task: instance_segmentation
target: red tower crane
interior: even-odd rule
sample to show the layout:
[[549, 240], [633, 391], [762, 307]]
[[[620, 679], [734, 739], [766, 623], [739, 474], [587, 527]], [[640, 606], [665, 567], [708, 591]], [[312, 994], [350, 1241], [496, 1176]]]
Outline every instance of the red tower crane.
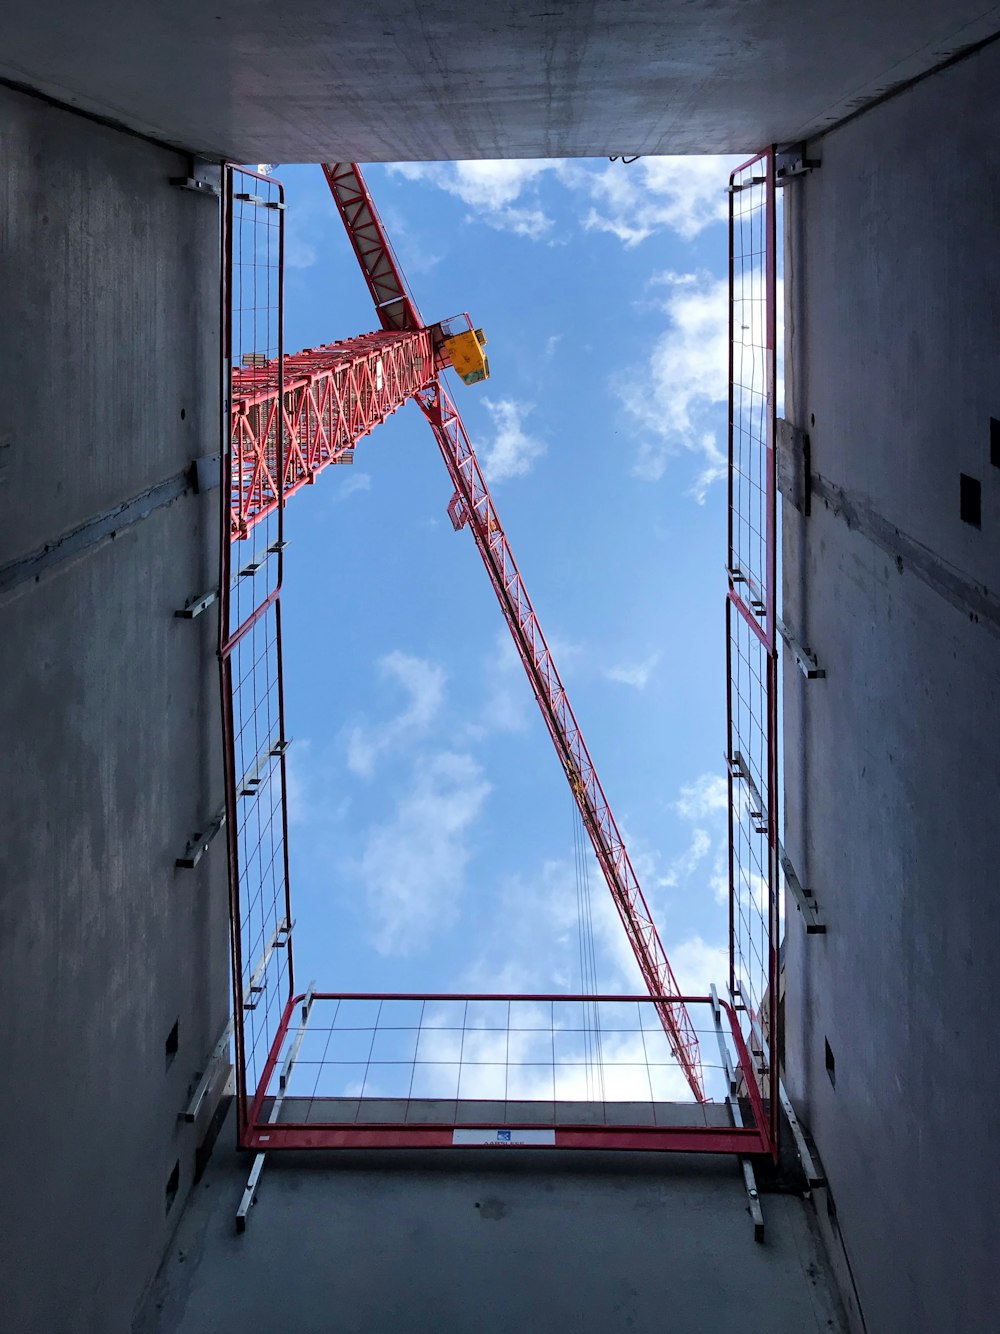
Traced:
[[329, 464], [351, 462], [357, 441], [409, 399], [415, 399], [433, 431], [455, 490], [447, 509], [455, 529], [470, 528], [550, 734], [643, 977], [673, 1051], [697, 1100], [705, 1099], [697, 1036], [615, 819], [519, 571], [462, 419], [439, 374], [451, 361], [442, 326], [426, 326], [408, 288], [357, 163], [324, 164], [323, 171], [372, 296], [382, 330], [285, 357], [283, 401], [279, 404], [279, 380], [274, 363], [251, 363], [233, 371], [231, 533], [237, 539], [278, 505], [277, 414], [283, 412], [285, 433], [284, 497], [309, 484]]

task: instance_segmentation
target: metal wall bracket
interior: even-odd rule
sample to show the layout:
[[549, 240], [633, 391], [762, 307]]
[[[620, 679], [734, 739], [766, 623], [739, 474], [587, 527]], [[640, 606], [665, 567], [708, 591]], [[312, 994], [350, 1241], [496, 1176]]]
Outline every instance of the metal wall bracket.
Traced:
[[221, 169], [218, 164], [191, 157], [189, 161], [189, 172], [187, 176], [169, 178], [172, 186], [198, 194], [210, 196], [217, 199], [221, 199]]
[[238, 579], [255, 575], [267, 561], [269, 556], [283, 551], [289, 544], [287, 540], [275, 542], [263, 549], [257, 551], [252, 554], [249, 561], [232, 577], [234, 587]]
[[196, 458], [191, 463], [193, 484], [196, 492], [203, 493], [214, 489], [221, 484], [221, 453], [217, 453]]
[[[808, 935], [826, 933], [826, 926], [820, 917], [817, 899], [801, 883], [785, 850], [780, 837], [777, 841], [778, 858], [785, 881], [802, 914]], [[741, 753], [738, 751], [728, 760], [733, 777], [743, 781], [746, 785], [750, 800], [750, 815], [757, 833], [766, 835], [769, 827], [768, 814], [757, 786]]]
[[237, 1233], [245, 1232], [247, 1218], [250, 1209], [256, 1201], [256, 1192], [266, 1157], [265, 1153], [261, 1152], [256, 1155], [246, 1186], [236, 1213], [235, 1222]]
[[207, 1059], [205, 1069], [196, 1076], [199, 1080], [186, 1108], [178, 1113], [178, 1119], [191, 1124], [196, 1120], [223, 1058], [228, 1055], [229, 1042], [233, 1030], [234, 1022], [231, 1016]]
[[820, 916], [817, 900], [801, 883], [787, 854], [779, 838], [778, 843], [778, 857], [786, 883], [803, 917], [807, 934], [825, 934], [827, 928]]
[[816, 657], [803, 645], [796, 638], [788, 628], [782, 618], [778, 617], [776, 621], [777, 627], [781, 636], [799, 668], [807, 680], [822, 679], [826, 677], [826, 671], [818, 665]]
[[217, 600], [219, 590], [215, 588], [199, 596], [194, 597], [187, 602], [184, 607], [175, 611], [174, 616], [183, 619], [193, 619], [197, 617]]
[[226, 818], [224, 807], [219, 810], [210, 823], [203, 831], [195, 835], [187, 845], [184, 852], [175, 862], [176, 867], [184, 869], [194, 869], [197, 865], [213, 840], [225, 824]]
[[248, 771], [238, 789], [238, 798], [255, 797], [264, 781], [265, 772], [270, 766], [270, 761], [275, 758], [280, 758], [287, 750], [291, 743], [292, 737], [284, 740], [272, 739], [271, 743], [266, 743], [264, 748], [259, 755], [252, 770]]
[[244, 192], [233, 194], [234, 200], [274, 210], [283, 211], [286, 207], [285, 203], [278, 200], [268, 200], [261, 196]]
[[220, 188], [205, 181], [190, 177], [171, 177], [170, 184], [178, 188], [211, 196], [217, 199], [221, 196]]
[[263, 979], [270, 959], [275, 949], [284, 948], [287, 944], [295, 924], [284, 919], [277, 927], [252, 973], [245, 994], [253, 999], [244, 1000], [243, 1007], [250, 1012], [256, 1008], [259, 997], [265, 989]]
[[827, 1184], [825, 1174], [808, 1145], [803, 1128], [796, 1115], [785, 1088], [783, 1081], [779, 1081], [779, 1099], [790, 1129], [809, 1189], [821, 1188]]
[[[267, 1123], [273, 1124], [277, 1121], [294, 1065], [304, 1036], [311, 1011], [316, 983], [311, 980], [302, 1002], [300, 1025], [281, 1071], [279, 1082], [279, 1090], [273, 1101]], [[256, 1194], [266, 1158], [266, 1151], [260, 1151], [255, 1157], [235, 1218], [236, 1232], [241, 1233], [245, 1231], [249, 1211], [256, 1201]]]
[[767, 609], [765, 597], [751, 576], [745, 573], [738, 567], [727, 567], [727, 573], [734, 589], [740, 583], [746, 584], [748, 592], [747, 598], [743, 600], [760, 620], [766, 616]]
[[[734, 1126], [742, 1129], [743, 1119], [737, 1096], [738, 1083], [730, 1060], [722, 1023], [721, 1007], [715, 985], [711, 984], [710, 992], [717, 1039], [723, 1067], [730, 1085], [726, 1101]], [[753, 1166], [749, 1158], [741, 1156], [739, 1161], [747, 1197], [747, 1208], [753, 1223], [755, 1241], [762, 1244], [765, 1239], [765, 1226]]]
[[775, 156], [775, 183], [779, 188], [791, 181], [807, 174], [821, 166], [821, 160], [807, 157], [807, 143], [800, 142], [777, 152]]
[[766, 175], [755, 175], [737, 184], [731, 184], [726, 187], [726, 192], [732, 195], [750, 187], [760, 185], [765, 183], [767, 179]]

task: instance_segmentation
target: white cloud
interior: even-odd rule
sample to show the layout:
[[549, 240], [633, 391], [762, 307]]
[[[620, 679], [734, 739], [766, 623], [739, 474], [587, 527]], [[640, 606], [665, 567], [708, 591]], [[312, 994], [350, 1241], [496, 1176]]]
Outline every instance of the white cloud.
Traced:
[[349, 474], [341, 483], [337, 495], [337, 499], [342, 501], [354, 494], [361, 492], [366, 492], [371, 489], [372, 481], [371, 475], [363, 472], [356, 472], [352, 469]]
[[728, 800], [728, 780], [721, 775], [707, 772], [682, 787], [673, 808], [683, 819], [694, 822], [709, 822], [714, 830], [711, 835], [699, 826], [694, 831], [691, 852], [697, 847], [700, 854], [688, 869], [694, 870], [712, 850], [714, 840], [715, 851], [707, 884], [715, 903], [727, 904], [729, 896], [728, 861], [728, 831], [725, 818]]
[[317, 251], [315, 245], [289, 228], [286, 237], [284, 252], [285, 263], [289, 268], [301, 270], [313, 266], [317, 258]]
[[710, 224], [726, 221], [728, 209], [727, 185], [729, 173], [740, 159], [721, 156], [695, 157], [646, 157], [633, 164], [609, 164], [598, 172], [590, 171], [588, 181], [579, 180], [596, 202], [584, 218], [584, 227], [612, 233], [628, 247], [633, 247], [656, 233], [670, 229], [689, 242]]
[[390, 169], [410, 180], [428, 182], [446, 191], [470, 207], [478, 219], [500, 230], [507, 230], [531, 239], [539, 239], [551, 230], [554, 222], [534, 200], [527, 206], [517, 206], [517, 202], [526, 191], [530, 192], [544, 174], [559, 171], [561, 164], [558, 160], [512, 160], [508, 161], [467, 161], [451, 163], [396, 164]]
[[356, 724], [349, 729], [347, 736], [347, 763], [350, 771], [361, 777], [370, 779], [381, 756], [425, 731], [440, 710], [444, 697], [444, 688], [447, 677], [443, 668], [420, 658], [396, 650], [380, 659], [378, 665], [380, 675], [402, 687], [408, 698], [405, 707], [386, 722], [375, 726]]
[[530, 695], [523, 666], [508, 629], [504, 626], [495, 636], [495, 648], [485, 661], [485, 700], [477, 722], [467, 724], [466, 733], [470, 739], [480, 740], [492, 732], [523, 732], [528, 725]]
[[687, 849], [672, 861], [668, 870], [660, 883], [673, 887], [679, 884], [696, 870], [711, 850], [712, 841], [707, 829], [697, 828], [692, 831], [691, 841]]
[[707, 425], [707, 414], [728, 400], [728, 282], [703, 273], [680, 274], [666, 271], [653, 279], [653, 286], [667, 289], [662, 308], [667, 317], [667, 329], [656, 341], [645, 367], [625, 377], [622, 402], [642, 432], [632, 473], [645, 480], [656, 481], [664, 475], [669, 458], [683, 448], [702, 455], [704, 465], [691, 490], [701, 503], [710, 484], [726, 475], [726, 459]]
[[606, 669], [604, 675], [609, 679], [635, 688], [640, 690], [645, 688], [661, 656], [657, 651], [647, 658], [635, 664], [624, 664]]
[[484, 397], [483, 401], [492, 418], [495, 434], [483, 450], [477, 451], [481, 468], [489, 483], [496, 483], [527, 474], [547, 448], [543, 442], [524, 431], [521, 420], [531, 411], [531, 405], [519, 404], [508, 398], [495, 400]]
[[674, 807], [678, 814], [689, 820], [702, 820], [717, 812], [725, 812], [728, 804], [728, 783], [726, 777], [709, 772], [701, 775], [690, 783], [682, 786], [680, 795]]
[[726, 188], [729, 172], [738, 158], [718, 157], [649, 157], [632, 164], [558, 160], [467, 161], [454, 163], [396, 164], [390, 169], [409, 180], [427, 182], [451, 194], [470, 208], [472, 217], [491, 226], [535, 240], [546, 238], [553, 244], [554, 220], [543, 207], [538, 188], [547, 179], [558, 181], [571, 196], [584, 204], [581, 222], [585, 229], [608, 232], [631, 248], [654, 234], [670, 230], [689, 242], [710, 224], [725, 220], [727, 208]]
[[707, 995], [711, 984], [724, 988], [728, 978], [729, 963], [728, 948], [712, 945], [705, 942], [699, 934], [672, 947], [670, 951], [671, 964], [682, 994], [693, 995]]
[[457, 914], [471, 853], [468, 837], [491, 789], [479, 766], [469, 755], [443, 752], [418, 763], [412, 786], [397, 803], [392, 819], [369, 829], [357, 871], [366, 895], [375, 948], [383, 955], [410, 955], [425, 947], [434, 934], [451, 925]]

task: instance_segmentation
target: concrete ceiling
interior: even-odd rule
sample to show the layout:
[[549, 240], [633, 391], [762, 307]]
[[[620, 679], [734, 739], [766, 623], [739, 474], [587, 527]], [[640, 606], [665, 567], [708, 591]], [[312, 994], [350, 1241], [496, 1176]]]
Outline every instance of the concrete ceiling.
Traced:
[[741, 151], [814, 134], [885, 90], [1000, 30], [1000, 5], [977, 0], [635, 0], [468, 0], [458, 8], [412, 0], [170, 0], [97, 0], [87, 5], [55, 0], [42, 5], [6, 2], [0, 76], [193, 151], [245, 161], [400, 160]]

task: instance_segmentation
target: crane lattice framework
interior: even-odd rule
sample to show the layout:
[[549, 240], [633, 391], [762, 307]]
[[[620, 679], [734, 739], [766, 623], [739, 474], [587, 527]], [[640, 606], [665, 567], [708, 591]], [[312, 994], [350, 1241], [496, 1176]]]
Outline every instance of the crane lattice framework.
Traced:
[[[250, 364], [233, 370], [230, 501], [232, 538], [236, 541], [328, 466], [351, 462], [357, 442], [407, 401], [415, 399], [433, 432], [455, 490], [447, 510], [455, 529], [470, 528], [559, 757], [644, 980], [674, 1054], [696, 1099], [705, 1097], [698, 1038], [614, 816], [513, 555], [465, 426], [439, 374], [450, 362], [438, 328], [425, 324], [407, 285], [357, 163], [324, 164], [323, 171], [372, 296], [382, 330], [284, 357], [282, 376], [277, 363], [249, 357]], [[279, 477], [279, 411], [282, 415], [284, 475]]]

